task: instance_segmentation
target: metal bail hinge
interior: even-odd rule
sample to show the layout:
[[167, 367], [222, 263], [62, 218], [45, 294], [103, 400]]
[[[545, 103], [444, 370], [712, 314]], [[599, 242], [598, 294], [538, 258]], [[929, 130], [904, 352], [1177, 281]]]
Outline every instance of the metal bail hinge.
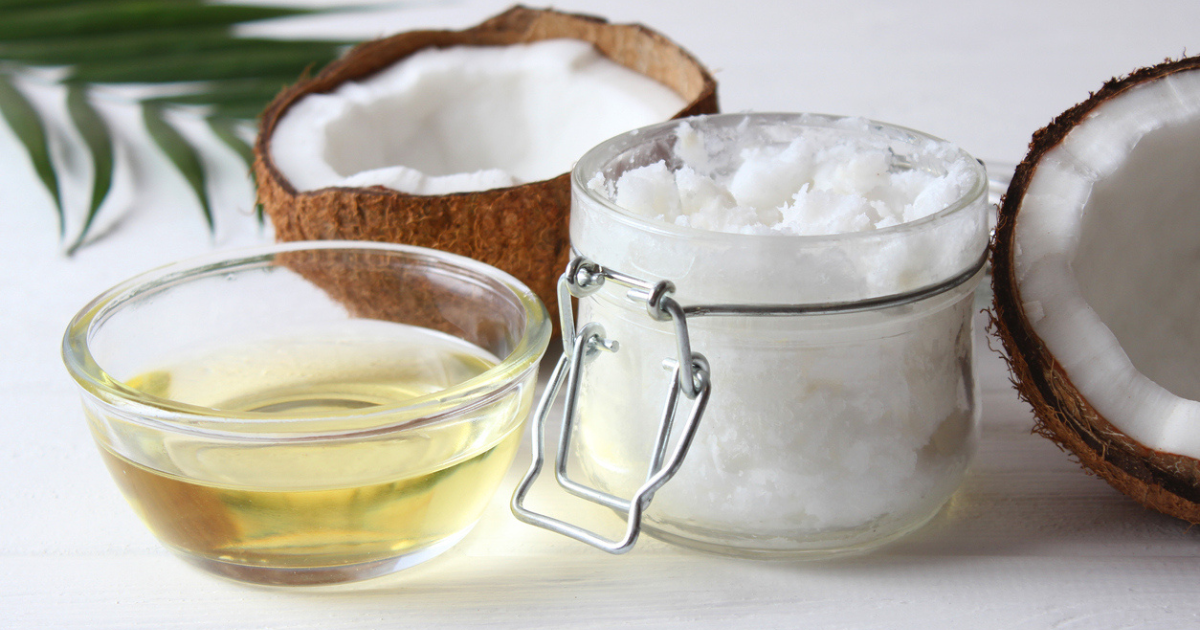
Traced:
[[[674, 475], [682, 463], [709, 398], [711, 389], [709, 364], [703, 355], [691, 351], [687, 318], [708, 317], [800, 317], [859, 313], [909, 305], [956, 288], [978, 274], [988, 260], [986, 250], [977, 261], [956, 275], [928, 285], [893, 294], [853, 300], [818, 303], [680, 305], [672, 296], [676, 287], [668, 281], [647, 282], [604, 267], [580, 256], [571, 261], [557, 285], [564, 350], [534, 415], [533, 464], [514, 493], [510, 507], [519, 520], [577, 539], [614, 554], [631, 550], [639, 534], [641, 517], [657, 490]], [[575, 418], [580, 374], [584, 363], [603, 349], [618, 351], [617, 342], [606, 338], [599, 324], [588, 324], [576, 335], [571, 297], [583, 298], [599, 290], [608, 281], [627, 289], [627, 298], [644, 303], [648, 314], [653, 320], [673, 323], [678, 357], [663, 361], [674, 373], [645, 481], [629, 501], [577, 483], [567, 477], [566, 464]], [[563, 423], [558, 450], [556, 474], [559, 484], [571, 494], [627, 514], [626, 534], [621, 540], [611, 541], [574, 525], [528, 510], [522, 503], [543, 465], [545, 419], [565, 379], [567, 386]], [[673, 450], [667, 458], [667, 446], [673, 429], [680, 393], [695, 402]]]
[[[519, 520], [575, 539], [611, 553], [620, 554], [632, 549], [640, 533], [642, 515], [659, 489], [677, 473], [694, 437], [711, 391], [708, 362], [702, 354], [691, 352], [685, 313], [669, 295], [675, 288], [665, 281], [653, 285], [609, 270], [581, 257], [573, 260], [559, 282], [559, 303], [562, 320], [564, 351], [556, 365], [533, 417], [532, 465], [512, 495], [511, 510]], [[567, 473], [567, 459], [575, 423], [581, 372], [585, 363], [603, 351], [617, 351], [619, 344], [604, 337], [604, 330], [598, 323], [588, 323], [576, 335], [570, 297], [583, 297], [597, 291], [607, 279], [627, 287], [631, 298], [646, 300], [649, 316], [660, 321], [672, 320], [675, 326], [679, 357], [664, 361], [673, 373], [645, 481], [628, 501], [572, 480]], [[610, 540], [582, 527], [530, 510], [524, 504], [528, 493], [541, 471], [545, 458], [545, 423], [565, 380], [566, 386], [563, 417], [556, 459], [556, 478], [560, 486], [573, 495], [626, 514], [626, 531], [620, 540]], [[695, 401], [673, 449], [668, 453], [670, 438], [675, 428], [680, 393]]]

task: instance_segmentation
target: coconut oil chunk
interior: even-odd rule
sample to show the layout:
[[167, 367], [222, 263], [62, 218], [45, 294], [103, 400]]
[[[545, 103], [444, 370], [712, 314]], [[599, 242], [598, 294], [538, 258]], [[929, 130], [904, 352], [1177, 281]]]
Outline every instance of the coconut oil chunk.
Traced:
[[301, 192], [332, 187], [382, 186], [403, 192], [429, 195], [492, 189], [552, 178], [565, 172], [588, 148], [617, 133], [669, 118], [685, 106], [684, 100], [664, 85], [609, 60], [584, 41], [561, 39], [528, 44], [493, 47], [458, 47], [421, 51], [361, 82], [350, 82], [327, 94], [312, 94], [297, 102], [280, 121], [273, 136], [272, 157], [283, 175]]
[[[947, 160], [945, 172], [900, 167], [886, 140], [865, 134], [853, 135], [827, 128], [809, 127], [790, 142], [767, 145], [734, 142], [710, 137], [686, 122], [680, 124], [674, 149], [676, 164], [670, 168], [664, 160], [629, 171], [613, 182], [598, 174], [589, 184], [624, 209], [644, 217], [702, 230], [749, 234], [826, 235], [875, 230], [914, 221], [948, 207], [975, 185], [976, 175], [969, 159], [950, 143], [927, 142], [921, 152]], [[838, 126], [865, 130], [869, 123], [862, 119], [845, 119]], [[728, 157], [714, 159], [709, 152], [714, 149]]]

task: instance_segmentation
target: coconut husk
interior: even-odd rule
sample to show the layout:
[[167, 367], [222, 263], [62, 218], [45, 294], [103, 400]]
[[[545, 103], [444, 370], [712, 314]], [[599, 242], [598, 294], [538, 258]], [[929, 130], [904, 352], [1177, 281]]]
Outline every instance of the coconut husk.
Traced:
[[515, 346], [520, 337], [511, 332], [521, 330], [518, 307], [501, 292], [489, 291], [482, 282], [474, 282], [467, 276], [444, 275], [431, 265], [423, 265], [414, 260], [402, 265], [397, 257], [370, 250], [332, 250], [313, 249], [279, 253], [274, 262], [296, 272], [323, 290], [335, 301], [345, 306], [351, 317], [381, 320], [438, 331], [469, 342], [492, 353], [503, 360]]
[[413, 195], [384, 188], [332, 188], [298, 193], [274, 166], [268, 146], [276, 124], [293, 104], [308, 94], [330, 92], [345, 82], [361, 80], [420, 50], [432, 47], [503, 45], [569, 37], [593, 43], [602, 54], [673, 89], [688, 103], [675, 117], [718, 112], [715, 80], [693, 56], [660, 34], [637, 24], [611, 24], [600, 18], [518, 6], [464, 31], [414, 31], [362, 44], [312, 78], [300, 82], [280, 94], [264, 111], [255, 148], [258, 199], [273, 223], [278, 241], [333, 239], [368, 240], [411, 244], [452, 252], [496, 266], [526, 283], [545, 303], [557, 323], [556, 281], [568, 262], [570, 189], [569, 174], [520, 186], [483, 191], [432, 196]]
[[1001, 206], [999, 220], [991, 250], [994, 297], [991, 318], [994, 333], [1001, 339], [1013, 382], [1022, 398], [1032, 406], [1036, 419], [1035, 431], [1074, 455], [1085, 468], [1146, 507], [1195, 523], [1200, 523], [1200, 460], [1150, 449], [1117, 429], [1080, 394], [1068, 375], [1034, 331], [1024, 310], [1019, 286], [1013, 268], [1014, 232], [1021, 208], [1021, 202], [1041, 159], [1099, 106], [1142, 83], [1182, 71], [1200, 68], [1200, 56], [1144, 68], [1123, 78], [1111, 80], [1089, 98], [1058, 116], [1052, 123], [1034, 134], [1028, 155], [1017, 168]]

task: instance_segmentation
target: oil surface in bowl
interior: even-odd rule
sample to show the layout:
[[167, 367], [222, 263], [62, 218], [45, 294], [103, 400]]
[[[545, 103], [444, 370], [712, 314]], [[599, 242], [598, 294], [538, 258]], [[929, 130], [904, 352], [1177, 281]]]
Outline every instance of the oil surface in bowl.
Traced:
[[[132, 427], [97, 435], [104, 459], [127, 498], [160, 539], [185, 554], [236, 565], [299, 568], [346, 566], [407, 555], [464, 533], [475, 523], [507, 468], [518, 443], [525, 402], [514, 393], [471, 414], [492, 416], [482, 422], [463, 421], [353, 439], [237, 443], [175, 435], [165, 439]], [[366, 320], [351, 320], [342, 327], [245, 343], [195, 355], [128, 380], [126, 384], [154, 397], [229, 412], [258, 412], [237, 424], [244, 430], [255, 422], [307, 418], [304, 431], [332, 429], [332, 414], [361, 413], [362, 417], [335, 420], [342, 428], [350, 421], [363, 431], [404, 420], [382, 407], [440, 391], [482, 374], [497, 362], [494, 356], [461, 340], [423, 329]], [[285, 436], [289, 425], [274, 425], [269, 431]], [[433, 401], [424, 417], [438, 413], [440, 403]]]

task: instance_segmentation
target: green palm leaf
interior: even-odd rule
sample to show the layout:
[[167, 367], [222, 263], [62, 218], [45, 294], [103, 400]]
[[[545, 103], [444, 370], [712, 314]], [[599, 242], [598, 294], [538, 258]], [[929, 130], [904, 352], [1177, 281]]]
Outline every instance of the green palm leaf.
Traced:
[[[193, 114], [205, 116], [214, 135], [246, 161], [248, 172], [254, 156], [250, 145], [238, 132], [284, 87], [336, 58], [351, 42], [325, 40], [236, 38], [231, 27], [242, 22], [313, 13], [319, 10], [245, 4], [210, 4], [204, 0], [0, 0], [0, 68], [19, 73], [23, 68], [54, 67], [66, 90], [69, 119], [83, 140], [82, 145], [67, 147], [80, 160], [92, 163], [94, 175], [85, 213], [67, 254], [84, 245], [113, 183], [115, 133], [89, 100], [94, 85], [107, 83], [162, 85], [157, 95], [137, 100], [148, 135], [194, 191], [210, 231], [216, 226], [201, 151], [169, 122], [163, 113], [176, 106], [190, 108]], [[67, 222], [58, 175], [50, 155], [46, 131], [51, 124], [5, 74], [0, 71], [0, 112], [30, 157], [38, 177], [54, 199], [61, 234], [66, 235]]]
[[232, 38], [227, 25], [169, 28], [130, 32], [106, 32], [92, 35], [39, 38], [30, 40], [0, 41], [0, 58], [42, 64], [74, 64], [83, 61], [92, 68], [102, 68], [111, 63], [137, 61], [164, 55], [189, 55], [200, 61], [202, 53], [238, 51], [291, 51], [299, 55], [327, 48], [332, 49], [349, 42], [322, 42], [248, 38]]
[[98, 213], [99, 209], [111, 188], [114, 165], [114, 154], [111, 136], [105, 122], [89, 101], [87, 87], [76, 82], [68, 86], [67, 100], [68, 112], [73, 122], [81, 134], [89, 152], [93, 166], [93, 182], [88, 210], [80, 234], [73, 245], [67, 250], [69, 255], [81, 246]]
[[84, 62], [75, 66], [72, 75], [75, 80], [100, 83], [157, 82], [177, 82], [285, 76], [297, 77], [305, 70], [316, 64], [323, 65], [337, 56], [339, 49], [335, 46], [304, 42], [298, 47], [296, 42], [271, 42], [267, 41], [249, 42], [252, 46], [231, 41], [227, 47], [197, 53], [191, 51], [156, 55], [151, 57], [103, 62]]
[[214, 218], [207, 191], [206, 176], [200, 156], [187, 140], [163, 116], [163, 106], [146, 102], [143, 106], [143, 120], [152, 139], [185, 178], [200, 202], [210, 231], [215, 229]]
[[36, 173], [53, 198], [58, 216], [60, 235], [65, 234], [65, 217], [56, 173], [50, 157], [50, 152], [45, 128], [38, 112], [30, 102], [11, 81], [8, 75], [0, 72], [0, 111], [28, 153]]
[[92, 35], [169, 28], [228, 25], [249, 21], [296, 15], [310, 12], [302, 9], [230, 5], [208, 4], [200, 0], [113, 0], [109, 2], [57, 3], [6, 11], [5, 19], [0, 20], [0, 40], [10, 41], [69, 36]]
[[167, 104], [188, 105], [205, 105], [210, 107], [215, 118], [254, 119], [267, 103], [295, 80], [295, 74], [276, 78], [231, 79], [204, 83], [196, 92], [149, 98], [148, 101]]
[[[236, 119], [214, 116], [209, 118], [209, 124], [215, 135], [238, 154], [246, 166], [248, 173], [252, 175], [252, 169], [255, 158], [252, 146], [238, 133], [238, 127], [242, 122]], [[265, 222], [263, 204], [256, 204], [255, 215], [260, 224]]]
[[239, 120], [214, 116], [208, 119], [210, 127], [218, 138], [237, 153], [246, 165], [248, 171], [252, 168], [254, 160], [253, 148], [238, 132]]

